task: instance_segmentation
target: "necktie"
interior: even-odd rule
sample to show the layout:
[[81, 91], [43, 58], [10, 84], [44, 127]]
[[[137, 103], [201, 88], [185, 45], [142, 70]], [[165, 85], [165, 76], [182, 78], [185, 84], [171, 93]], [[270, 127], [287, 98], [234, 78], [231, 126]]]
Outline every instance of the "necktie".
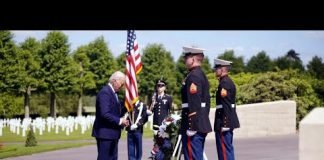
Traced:
[[115, 94], [117, 101], [118, 103], [119, 101], [118, 96], [116, 92]]

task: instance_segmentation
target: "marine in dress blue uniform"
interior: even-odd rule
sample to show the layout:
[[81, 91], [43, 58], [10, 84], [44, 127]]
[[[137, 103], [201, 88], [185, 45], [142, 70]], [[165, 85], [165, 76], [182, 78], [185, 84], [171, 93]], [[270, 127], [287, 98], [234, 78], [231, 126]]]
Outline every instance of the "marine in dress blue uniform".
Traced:
[[182, 147], [185, 160], [203, 160], [203, 156], [204, 148], [205, 138], [209, 132], [213, 132], [209, 118], [210, 104], [209, 83], [207, 78], [204, 73], [200, 67], [204, 57], [203, 49], [195, 47], [183, 47], [183, 55], [185, 60], [186, 66], [189, 72], [184, 80], [182, 84], [181, 93], [182, 97], [182, 104], [181, 125], [180, 132], [182, 136]]
[[235, 158], [234, 154], [233, 137], [233, 130], [240, 127], [240, 125], [236, 110], [235, 98], [236, 94], [236, 89], [235, 85], [231, 79], [228, 75], [229, 68], [232, 62], [220, 59], [214, 59], [214, 68], [215, 74], [219, 81], [218, 88], [216, 94], [216, 108], [214, 125], [214, 129], [216, 141], [216, 146], [219, 160], [234, 160]]

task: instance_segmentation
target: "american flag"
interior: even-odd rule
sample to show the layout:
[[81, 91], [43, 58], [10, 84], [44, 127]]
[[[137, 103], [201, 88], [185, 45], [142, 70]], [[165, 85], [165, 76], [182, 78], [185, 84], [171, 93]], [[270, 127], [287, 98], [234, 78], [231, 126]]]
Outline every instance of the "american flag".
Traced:
[[125, 101], [125, 105], [129, 113], [133, 110], [133, 103], [131, 102], [135, 102], [138, 98], [137, 84], [136, 75], [141, 71], [142, 67], [141, 56], [139, 50], [138, 44], [136, 39], [136, 35], [134, 30], [128, 30], [127, 33], [127, 38], [126, 59], [126, 76]]

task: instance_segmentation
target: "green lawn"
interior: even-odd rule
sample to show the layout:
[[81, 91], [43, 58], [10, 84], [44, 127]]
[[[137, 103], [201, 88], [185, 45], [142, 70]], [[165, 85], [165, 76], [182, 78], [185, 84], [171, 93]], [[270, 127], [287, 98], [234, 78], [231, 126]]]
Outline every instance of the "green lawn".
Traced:
[[[75, 130], [68, 136], [63, 132], [60, 130], [58, 134], [55, 134], [55, 130], [51, 130], [51, 132], [47, 132], [47, 129], [44, 133], [43, 131], [43, 135], [39, 135], [39, 130], [38, 132], [37, 128], [35, 134], [37, 141], [49, 141], [68, 140], [90, 140], [94, 138], [90, 136], [92, 135], [91, 134], [92, 128], [87, 130], [84, 134], [81, 134], [80, 127], [79, 130]], [[20, 130], [20, 135], [15, 134], [11, 132], [10, 133], [9, 127], [5, 127], [4, 129], [3, 127], [3, 134], [0, 138], [0, 142], [25, 142], [27, 135], [27, 131], [25, 137], [22, 136], [21, 132]]]
[[[4, 144], [3, 145], [0, 150], [0, 159], [8, 157], [12, 157], [26, 155], [36, 153], [44, 152], [53, 150], [57, 150], [67, 148], [79, 147], [81, 146], [94, 144], [96, 143], [95, 138], [91, 136], [92, 128], [88, 129], [84, 134], [81, 134], [80, 127], [79, 130], [75, 130], [68, 136], [60, 130], [58, 134], [55, 134], [55, 130], [52, 130], [50, 133], [46, 130], [43, 135], [39, 135], [39, 131], [37, 129], [35, 133], [38, 146], [32, 147], [25, 147], [25, 143], [27, 136], [27, 131], [25, 137], [23, 137], [20, 131], [20, 135], [14, 134], [9, 131], [9, 127], [4, 127], [2, 136], [0, 136], [0, 144]], [[148, 128], [144, 128], [143, 138], [153, 138], [153, 131]], [[127, 132], [122, 131], [122, 135], [121, 140], [125, 140]], [[63, 143], [60, 141], [67, 141]], [[83, 141], [85, 140], [91, 140], [89, 141]]]
[[[63, 132], [60, 130], [58, 134], [55, 134], [55, 132], [53, 129], [51, 132], [47, 132], [47, 129], [44, 133], [43, 131], [43, 135], [39, 135], [39, 131], [37, 129], [35, 133], [36, 139], [38, 142], [47, 141], [59, 141], [66, 140], [70, 141], [77, 140], [93, 140], [95, 139], [91, 136], [92, 130], [92, 128], [88, 129], [84, 134], [81, 134], [80, 127], [78, 130], [74, 130], [68, 137], [65, 132]], [[22, 136], [21, 132], [20, 130], [20, 135], [15, 134], [9, 131], [9, 127], [4, 127], [3, 130], [3, 134], [4, 135], [0, 136], [0, 142], [25, 142], [27, 134], [27, 131], [25, 137]], [[148, 128], [144, 128], [143, 138], [148, 138], [153, 137], [153, 131], [151, 130], [147, 127]], [[124, 139], [126, 136], [126, 131], [122, 131], [122, 137], [120, 138]]]
[[25, 147], [24, 144], [5, 144], [0, 150], [0, 159], [9, 157], [13, 157], [25, 155], [31, 155], [29, 154], [44, 152], [54, 150], [62, 149], [67, 148], [80, 147], [86, 145], [95, 144], [95, 142], [78, 142], [72, 143], [68, 142], [70, 143], [65, 143], [47, 144], [40, 144], [34, 147]]

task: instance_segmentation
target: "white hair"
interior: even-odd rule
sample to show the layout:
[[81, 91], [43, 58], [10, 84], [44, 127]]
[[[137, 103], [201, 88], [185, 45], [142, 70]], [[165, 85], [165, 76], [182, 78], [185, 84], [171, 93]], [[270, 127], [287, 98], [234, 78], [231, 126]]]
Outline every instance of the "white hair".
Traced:
[[125, 80], [126, 79], [126, 75], [120, 71], [118, 71], [114, 72], [111, 76], [110, 75], [109, 82], [112, 82], [114, 80]]

